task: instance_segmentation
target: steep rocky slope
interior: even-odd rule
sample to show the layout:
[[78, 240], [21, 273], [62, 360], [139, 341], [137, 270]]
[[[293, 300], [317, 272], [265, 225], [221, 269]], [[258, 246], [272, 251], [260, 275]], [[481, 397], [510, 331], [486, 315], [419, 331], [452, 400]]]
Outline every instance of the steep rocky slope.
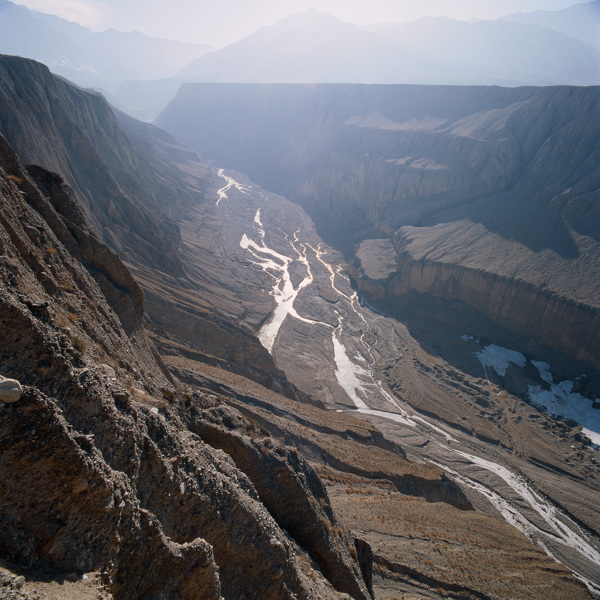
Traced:
[[395, 249], [394, 269], [374, 280], [358, 260], [353, 273], [361, 290], [391, 307], [401, 304], [409, 292], [462, 302], [493, 322], [598, 367], [599, 346], [598, 197], [600, 186], [598, 156], [600, 88], [515, 88], [407, 86], [340, 86], [187, 84], [156, 121], [183, 141], [303, 205], [314, 219], [321, 233], [351, 258], [355, 244], [374, 238], [390, 237]]
[[[179, 232], [173, 222], [192, 203], [201, 197], [200, 183], [208, 170], [195, 154], [177, 146], [174, 140], [164, 133], [123, 116], [123, 121], [132, 128], [130, 136], [102, 96], [79, 88], [51, 74], [45, 66], [32, 61], [15, 57], [3, 57], [0, 64], [2, 102], [0, 106], [0, 129], [24, 162], [38, 164], [61, 174], [76, 192], [99, 234], [118, 251], [141, 262], [150, 263], [176, 275], [181, 274], [183, 270], [176, 253], [179, 242]], [[176, 154], [178, 161], [164, 160], [164, 155]]]
[[122, 257], [146, 293], [146, 309], [153, 327], [161, 332], [169, 331], [185, 344], [189, 352], [202, 353], [208, 360], [225, 362], [235, 368], [263, 381], [270, 380], [278, 389], [289, 388], [266, 351], [241, 323], [235, 301], [228, 303], [206, 292], [207, 281], [191, 277], [186, 269], [178, 221], [188, 209], [202, 201], [204, 181], [208, 173], [207, 163], [194, 152], [180, 145], [166, 132], [135, 120], [111, 108], [101, 95], [81, 89], [53, 75], [41, 64], [16, 57], [1, 57], [0, 62], [0, 131], [25, 162], [37, 164], [61, 174], [77, 194], [90, 221], [107, 244]]
[[[3, 349], [0, 359], [2, 376], [19, 380], [25, 387], [17, 402], [2, 403], [0, 502], [3, 516], [0, 549], [3, 555], [30, 567], [40, 565], [64, 572], [102, 571], [108, 588], [117, 597], [213, 598], [226, 597], [341, 597], [311, 566], [311, 556], [337, 588], [361, 599], [369, 596], [358, 564], [350, 553], [354, 538], [336, 524], [324, 487], [305, 460], [276, 443], [232, 408], [216, 408], [216, 396], [194, 390], [188, 395], [170, 375], [148, 339], [142, 324], [143, 302], [141, 291], [119, 258], [95, 236], [72, 193], [60, 177], [36, 167], [25, 170], [2, 137], [1, 164], [2, 323]], [[259, 479], [259, 473], [278, 473], [279, 486]], [[275, 494], [286, 513], [280, 513], [268, 494]], [[215, 449], [225, 446], [229, 455]]]

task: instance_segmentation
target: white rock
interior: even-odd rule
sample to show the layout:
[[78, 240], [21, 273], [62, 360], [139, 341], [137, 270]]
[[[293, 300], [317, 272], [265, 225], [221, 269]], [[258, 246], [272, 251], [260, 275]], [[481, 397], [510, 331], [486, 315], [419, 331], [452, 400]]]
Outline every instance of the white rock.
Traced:
[[18, 401], [23, 393], [23, 388], [18, 380], [5, 378], [0, 375], [0, 401], [7, 403], [13, 403]]
[[114, 369], [110, 366], [106, 364], [102, 364], [98, 366], [98, 369], [102, 371], [106, 376], [110, 378], [114, 378], [116, 377], [116, 373]]

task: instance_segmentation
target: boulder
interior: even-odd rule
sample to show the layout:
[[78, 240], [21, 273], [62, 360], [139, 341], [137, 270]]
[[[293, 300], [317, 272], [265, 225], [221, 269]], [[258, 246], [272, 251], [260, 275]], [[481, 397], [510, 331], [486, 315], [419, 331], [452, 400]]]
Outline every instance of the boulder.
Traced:
[[23, 389], [19, 381], [1, 376], [0, 377], [0, 401], [7, 403], [13, 403], [18, 401], [23, 393]]

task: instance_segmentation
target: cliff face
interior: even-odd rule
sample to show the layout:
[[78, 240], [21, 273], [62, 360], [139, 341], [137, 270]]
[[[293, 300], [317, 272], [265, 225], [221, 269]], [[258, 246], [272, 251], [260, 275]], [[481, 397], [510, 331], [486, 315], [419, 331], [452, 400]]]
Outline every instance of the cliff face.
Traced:
[[[119, 119], [101, 95], [84, 90], [51, 74], [44, 65], [15, 57], [1, 57], [0, 74], [3, 84], [0, 90], [0, 130], [25, 163], [34, 163], [61, 174], [77, 194], [93, 224], [103, 239], [130, 259], [152, 265], [170, 273], [183, 274], [183, 268], [177, 256], [180, 240], [179, 231], [172, 220], [180, 217], [188, 206], [201, 199], [201, 181], [209, 171], [196, 154], [178, 146], [170, 136], [123, 115]], [[169, 152], [176, 156], [176, 160], [165, 160]]]
[[[394, 242], [398, 270], [379, 295], [389, 301], [411, 290], [465, 302], [503, 327], [526, 332], [543, 343], [598, 365], [597, 331], [598, 283], [600, 170], [598, 161], [600, 88], [542, 88], [322, 85], [313, 86], [188, 84], [156, 121], [186, 142], [303, 205], [313, 217], [322, 235], [352, 258], [357, 243], [386, 236]], [[359, 263], [352, 274], [362, 277]]]
[[348, 269], [360, 292], [369, 298], [390, 307], [401, 307], [403, 300], [408, 301], [411, 293], [433, 296], [449, 302], [458, 300], [490, 318], [493, 322], [509, 330], [531, 338], [543, 345], [553, 348], [599, 368], [597, 333], [600, 329], [600, 312], [598, 308], [558, 296], [521, 280], [510, 279], [487, 272], [441, 262], [412, 260], [400, 261], [392, 277], [384, 279], [370, 278], [357, 259]]

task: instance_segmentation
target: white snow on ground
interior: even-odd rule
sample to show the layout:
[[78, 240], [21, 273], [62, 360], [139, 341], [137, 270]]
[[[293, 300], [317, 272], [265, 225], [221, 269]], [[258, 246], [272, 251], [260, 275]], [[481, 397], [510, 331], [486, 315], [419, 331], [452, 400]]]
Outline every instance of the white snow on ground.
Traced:
[[258, 226], [258, 231], [260, 236], [262, 240], [264, 240], [265, 234], [260, 214], [261, 210], [262, 209], [258, 208], [255, 215], [254, 220], [254, 224], [255, 222]]
[[600, 445], [600, 411], [592, 408], [590, 400], [577, 393], [572, 393], [573, 382], [566, 380], [555, 385], [549, 364], [541, 361], [532, 361], [533, 365], [538, 369], [541, 379], [551, 385], [548, 391], [539, 386], [528, 385], [528, 391], [531, 402], [535, 405], [545, 407], [551, 415], [559, 415], [573, 420], [582, 425], [584, 434], [596, 445]]
[[511, 362], [523, 368], [526, 363], [526, 358], [522, 353], [491, 344], [485, 347], [481, 352], [477, 352], [476, 355], [484, 369], [493, 368], [498, 375], [504, 376], [508, 367]]
[[528, 390], [531, 401], [534, 405], [544, 406], [551, 415], [560, 415], [575, 421], [583, 426], [583, 433], [591, 440], [593, 444], [600, 445], [600, 410], [592, 409], [590, 400], [577, 393], [572, 393], [573, 382], [566, 380], [558, 384], [551, 383], [550, 390], [545, 390], [540, 386], [528, 385]]
[[[577, 393], [572, 393], [573, 383], [569, 381], [564, 381], [558, 384], [554, 383], [549, 364], [541, 361], [532, 361], [533, 365], [538, 369], [541, 379], [550, 385], [550, 389], [546, 390], [541, 386], [528, 385], [529, 400], [535, 405], [545, 407], [551, 415], [559, 415], [573, 420], [582, 425], [584, 434], [591, 440], [593, 444], [600, 445], [600, 411], [593, 409], [590, 400]], [[475, 354], [485, 369], [493, 368], [498, 375], [504, 376], [508, 367], [511, 362], [523, 368], [527, 361], [522, 353], [491, 344], [487, 346], [481, 351]]]
[[550, 364], [540, 361], [531, 361], [534, 366], [539, 370], [540, 376], [542, 380], [548, 383], [553, 383], [553, 377], [550, 371]]
[[335, 330], [332, 333], [332, 340], [334, 348], [334, 358], [336, 366], [336, 375], [338, 382], [354, 403], [358, 409], [369, 410], [369, 408], [359, 395], [360, 391], [364, 396], [368, 396], [363, 383], [358, 377], [370, 377], [370, 373], [359, 365], [352, 362], [348, 356], [344, 347], [338, 339]]

